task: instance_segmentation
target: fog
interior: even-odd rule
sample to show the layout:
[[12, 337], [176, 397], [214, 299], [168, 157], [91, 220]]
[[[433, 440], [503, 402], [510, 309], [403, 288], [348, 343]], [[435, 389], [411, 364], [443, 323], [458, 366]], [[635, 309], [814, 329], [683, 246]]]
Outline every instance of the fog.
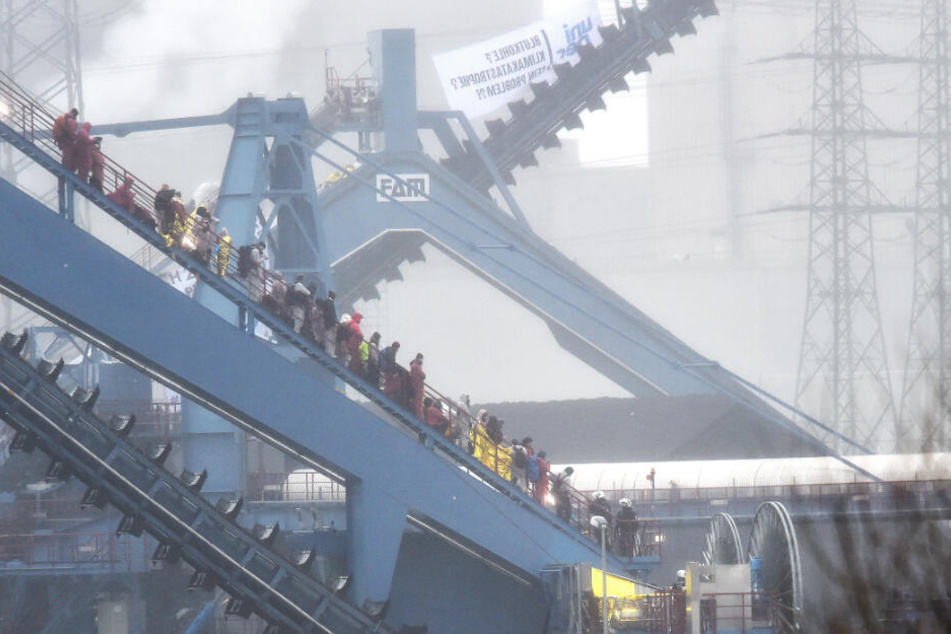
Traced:
[[[812, 50], [815, 1], [720, 0], [720, 16], [696, 21], [697, 36], [673, 39], [675, 54], [651, 58], [652, 74], [629, 78], [630, 92], [608, 98], [608, 110], [583, 114], [585, 130], [559, 134], [563, 148], [538, 152], [539, 167], [515, 170], [514, 196], [535, 232], [696, 350], [788, 402], [794, 402], [806, 305], [809, 252], [809, 203], [812, 147], [803, 130], [812, 126], [813, 62], [793, 55]], [[312, 109], [325, 97], [324, 65], [367, 76], [367, 32], [383, 28], [415, 28], [420, 109], [448, 108], [431, 56], [518, 28], [570, 4], [572, 0], [434, 0], [322, 2], [287, 0], [277, 3], [246, 0], [160, 1], [89, 0], [81, 3], [83, 118], [94, 125], [219, 113], [250, 92], [276, 98], [299, 93]], [[626, 391], [560, 348], [542, 320], [428, 245], [425, 261], [401, 266], [402, 281], [378, 284], [379, 300], [358, 303], [365, 333], [382, 332], [383, 343], [400, 340], [404, 365], [418, 351], [425, 352], [427, 382], [447, 396], [469, 393], [474, 404], [628, 396]], [[104, 140], [104, 152], [154, 187], [168, 182], [188, 196], [221, 178], [233, 134], [227, 126], [145, 133]], [[914, 219], [907, 213], [890, 212], [874, 216], [877, 287], [892, 393], [899, 406], [912, 300]], [[917, 128], [919, 66], [908, 62], [867, 65], [863, 76], [868, 127], [906, 131]], [[877, 204], [901, 207], [915, 204], [917, 141], [907, 138], [868, 141], [868, 165]], [[866, 54], [917, 55], [918, 4], [900, 0], [858, 2]], [[851, 536], [816, 522], [802, 531], [808, 579], [821, 579], [812, 595], [822, 597], [851, 561]], [[94, 209], [80, 209], [80, 222], [121, 251], [133, 254], [143, 243]], [[867, 538], [887, 545], [867, 560], [884, 568], [869, 577], [888, 579], [890, 552], [904, 552], [906, 526], [897, 524]], [[678, 567], [696, 552], [699, 530], [679, 540], [674, 529], [665, 565]], [[579, 416], [579, 429], [593, 429], [591, 445], [608, 444], [608, 426]], [[824, 421], [832, 417], [828, 401], [807, 403], [809, 413]], [[613, 0], [599, 1], [605, 20], [613, 20]], [[708, 430], [683, 425], [683, 436], [694, 432], [698, 445]], [[318, 183], [334, 168], [315, 160]], [[554, 439], [535, 434], [538, 448], [554, 446]], [[518, 420], [508, 420], [506, 433], [519, 434]], [[656, 461], [657, 447], [637, 436]], [[728, 445], [735, 436], [724, 432], [718, 440]], [[918, 553], [925, 562], [940, 548]], [[35, 76], [35, 86], [42, 86], [49, 76]], [[356, 138], [340, 137], [356, 148]], [[484, 135], [484, 121], [473, 122]]]
[[[540, 167], [516, 171], [514, 194], [535, 231], [701, 353], [793, 402], [806, 296], [808, 213], [769, 211], [809, 201], [809, 138], [780, 133], [811, 125], [812, 61], [773, 59], [810, 48], [815, 16], [813, 2], [719, 2], [721, 16], [697, 21], [698, 36], [674, 39], [675, 54], [651, 59], [653, 74], [630, 79], [631, 92], [609, 100], [607, 111], [584, 114], [585, 130], [562, 135], [564, 148], [539, 152]], [[324, 60], [344, 74], [367, 68], [366, 33], [377, 28], [416, 28], [419, 103], [422, 110], [447, 107], [432, 62], [432, 54], [476, 42], [533, 21], [568, 2], [345, 2], [153, 1], [91, 4], [82, 30], [84, 119], [104, 123], [219, 113], [250, 92], [277, 98], [292, 92], [303, 95], [311, 108], [324, 97]], [[381, 331], [384, 343], [399, 339], [407, 361], [416, 350], [425, 352], [429, 381], [445, 394], [469, 393], [475, 402], [487, 402], [623, 396], [626, 392], [559, 348], [542, 321], [427, 246], [427, 262], [403, 266], [404, 281], [380, 285], [381, 300], [356, 306], [365, 313], [364, 331]], [[106, 141], [104, 151], [154, 186], [169, 182], [188, 194], [202, 183], [220, 180], [232, 133], [220, 127], [145, 133]], [[878, 290], [894, 392], [900, 389], [911, 296], [912, 242], [908, 215], [876, 217]], [[917, 104], [917, 65], [872, 66], [865, 74], [866, 103], [886, 127], [914, 129]], [[913, 202], [916, 152], [913, 140], [869, 142], [869, 169], [875, 183], [893, 204]], [[860, 8], [861, 26], [884, 52], [915, 53], [918, 11], [899, 1]], [[120, 232], [109, 240], [135, 251], [137, 240]], [[613, 1], [600, 3], [606, 20], [613, 20]], [[332, 168], [317, 164], [318, 179]]]

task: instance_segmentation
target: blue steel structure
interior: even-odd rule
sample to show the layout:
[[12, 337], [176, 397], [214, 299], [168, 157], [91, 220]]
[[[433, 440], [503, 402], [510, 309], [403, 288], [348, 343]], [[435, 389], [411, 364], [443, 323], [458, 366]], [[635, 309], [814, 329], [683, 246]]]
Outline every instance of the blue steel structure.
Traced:
[[[4, 248], [0, 250], [0, 291], [191, 400], [185, 443], [190, 479], [218, 492], [239, 490], [242, 481], [234, 434], [250, 433], [347, 486], [347, 600], [361, 609], [346, 613], [367, 629], [374, 615], [389, 625], [426, 622], [436, 631], [521, 631], [542, 629], [547, 608], [539, 571], [556, 561], [600, 565], [600, 548], [439, 435], [433, 437], [419, 421], [256, 304], [229, 278], [215, 276], [192, 256], [167, 247], [160, 237], [61, 166], [32, 131], [0, 121], [0, 137], [61, 180], [60, 214], [53, 213], [6, 182], [0, 182], [0, 211], [5, 217]], [[716, 363], [703, 358], [533, 234], [504, 183], [514, 165], [530, 165], [534, 147], [553, 145], [556, 130], [577, 125], [579, 109], [600, 107], [603, 90], [621, 89], [626, 72], [650, 69], [646, 57], [671, 51], [670, 37], [693, 32], [692, 19], [716, 12], [711, 0], [669, 0], [625, 11], [621, 26], [605, 29], [602, 50], [583, 50], [578, 67], [558, 69], [559, 81], [550, 88], [535, 86], [535, 101], [513, 105], [509, 123], [489, 122], [490, 138], [483, 144], [461, 114], [416, 112], [412, 31], [382, 31], [369, 36], [381, 109], [364, 123], [377, 134], [373, 155], [354, 153], [363, 167], [318, 195], [310, 163], [314, 157], [333, 163], [312, 146], [325, 141], [350, 151], [327, 131], [314, 128], [301, 98], [268, 101], [251, 95], [222, 115], [112, 127], [114, 131], [229, 122], [235, 131], [216, 211], [239, 245], [265, 235], [278, 270], [303, 274], [321, 290], [344, 287], [341, 277], [362, 280], [365, 286], [347, 290], [351, 301], [428, 241], [544, 318], [562, 345], [636, 395], [713, 393], [758, 413], [767, 424], [790, 424]], [[78, 192], [200, 279], [195, 299], [184, 296], [71, 224], [74, 192]], [[243, 604], [296, 631], [310, 631], [297, 602], [268, 599], [284, 569], [246, 581], [250, 549], [217, 564], [207, 559], [218, 546], [197, 544], [194, 559]], [[173, 534], [163, 526], [154, 493], [166, 484], [209, 518], [214, 515], [158, 469], [145, 468], [138, 456], [129, 467], [150, 474], [136, 492], [109, 490], [106, 496], [128, 515], [127, 526], [172, 543]], [[46, 435], [40, 445], [89, 480], [95, 490], [104, 469], [82, 466], [83, 455], [73, 456], [75, 417], [49, 415], [41, 423], [19, 418], [13, 400], [4, 409], [25, 432]], [[23, 399], [33, 399], [38, 379], [10, 358], [10, 389]], [[418, 129], [433, 129], [450, 159], [441, 165], [419, 151]], [[451, 587], [458, 570], [444, 564], [465, 552], [466, 576], [479, 589]], [[277, 348], [252, 336], [255, 322], [266, 324], [284, 344]], [[380, 188], [380, 178], [408, 187], [410, 202]], [[372, 412], [334, 387], [343, 383], [376, 405]], [[509, 216], [484, 194], [492, 186], [509, 202]], [[608, 559], [608, 570], [619, 572], [648, 565]], [[392, 255], [381, 264], [364, 258], [381, 248]], [[317, 364], [305, 373], [295, 361], [302, 353]], [[520, 609], [493, 610], [500, 601], [518, 600]], [[60, 395], [45, 389], [41, 397], [66, 407]], [[436, 587], [454, 604], [450, 610], [439, 595], [423, 598]], [[337, 606], [337, 599], [314, 590], [326, 606]], [[457, 139], [450, 122], [459, 123], [468, 138]], [[116, 448], [118, 439], [96, 427]], [[409, 183], [402, 174], [427, 176]], [[99, 461], [114, 459], [112, 447]]]
[[111, 503], [124, 513], [116, 532], [140, 536], [146, 529], [161, 542], [152, 560], [174, 562], [181, 557], [196, 569], [191, 582], [197, 587], [219, 585], [231, 594], [231, 610], [236, 613], [254, 610], [286, 632], [334, 631], [339, 632], [388, 631], [301, 571], [309, 556], [294, 564], [270, 547], [278, 527], [268, 527], [254, 535], [240, 529], [233, 521], [241, 506], [241, 500], [222, 499], [214, 506], [199, 495], [205, 478], [187, 472], [176, 478], [161, 467], [168, 454], [162, 446], [145, 453], [125, 440], [131, 425], [126, 419], [107, 424], [89, 413], [96, 396], [82, 389], [70, 396], [55, 387], [60, 367], [44, 361], [35, 369], [19, 358], [27, 336], [6, 335], [0, 353], [0, 383], [4, 388], [0, 403], [3, 419], [53, 458], [53, 465], [64, 465], [58, 477], [64, 479], [72, 473], [89, 485], [82, 504], [101, 507]]
[[[557, 67], [558, 82], [533, 85], [534, 100], [510, 103], [511, 120], [486, 122], [490, 135], [483, 143], [461, 113], [415, 112], [415, 97], [401, 81], [387, 81], [387, 71], [399, 78], [412, 77], [415, 64], [409, 35], [390, 33], [390, 46], [372, 58], [384, 60], [383, 69], [373, 68], [383, 112], [384, 149], [370, 154], [354, 152], [326, 131], [314, 128], [314, 135], [348, 153], [361, 167], [322, 192], [319, 200], [321, 217], [340, 294], [338, 304], [346, 305], [360, 297], [374, 298], [376, 282], [398, 276], [398, 263], [420, 258], [420, 245], [427, 242], [544, 320], [562, 347], [638, 397], [673, 397], [708, 394], [734, 408], [750, 412], [766, 426], [779, 425], [799, 435], [820, 454], [830, 454], [829, 448], [811, 438], [760, 397], [765, 396], [782, 408], [791, 408], [696, 352], [534, 233], [506, 187], [512, 168], [536, 163], [530, 156], [537, 147], [555, 147], [557, 130], [581, 126], [579, 111], [603, 107], [602, 93], [623, 88], [626, 73], [649, 71], [648, 56], [672, 52], [671, 36], [695, 32], [692, 22], [696, 17], [714, 15], [717, 7], [708, 0], [671, 0], [649, 4], [645, 10], [625, 9], [621, 26], [601, 27], [605, 42], [597, 48], [580, 47], [581, 63]], [[418, 149], [417, 134], [408, 142], [406, 128], [415, 124], [418, 130], [433, 130], [448, 158], [438, 163]], [[412, 201], [380, 194], [383, 183], [396, 183], [413, 193]], [[502, 210], [486, 194], [493, 187], [506, 202], [510, 213]], [[869, 451], [846, 437], [842, 442], [863, 453]], [[344, 167], [315, 151], [315, 156], [343, 171]], [[312, 120], [328, 121], [322, 110]], [[389, 140], [390, 134], [400, 134], [397, 145]], [[805, 417], [812, 424], [829, 431], [813, 418]], [[464, 132], [459, 139], [452, 122]], [[389, 119], [395, 132], [385, 128]], [[420, 190], [415, 181], [427, 183]]]
[[[316, 191], [310, 154], [301, 148], [309, 116], [302, 99], [292, 98], [269, 101], [259, 97], [250, 96], [239, 100], [227, 115], [234, 128], [234, 137], [218, 196], [215, 213], [232, 235], [235, 245], [250, 244], [260, 239], [267, 242], [274, 257], [273, 267], [290, 275], [303, 274], [308, 281], [316, 282], [322, 297], [331, 286], [331, 272], [324, 232], [318, 230]], [[242, 465], [243, 445], [240, 432], [232, 425], [202, 408], [186, 402], [183, 406], [186, 462], [191, 463], [214, 455], [215, 464], [209, 465], [213, 478], [209, 488], [218, 491], [239, 490], [244, 481]], [[252, 315], [203, 285], [198, 285], [194, 294], [198, 301], [233, 323], [238, 323], [250, 333], [255, 332]]]
[[[350, 595], [358, 605], [387, 601], [407, 520], [464, 546], [509, 574], [529, 582], [550, 560], [597, 561], [596, 546], [439, 436], [425, 443], [348, 399], [323, 380], [301, 372], [295, 364], [133, 264], [6, 183], [0, 187], [1, 208], [9, 220], [7, 237], [16, 248], [4, 249], [0, 261], [0, 287], [13, 298], [64, 327], [311, 466], [346, 482], [348, 497], [349, 566], [352, 572]], [[417, 420], [395, 408], [387, 399], [303, 341], [285, 325], [245, 299], [241, 291], [212, 276], [206, 282], [235, 301], [374, 400], [407, 427], [425, 433]], [[90, 197], [145, 236], [150, 233], [99, 194]], [[24, 268], [17, 263], [35, 260], [49, 263]], [[201, 272], [201, 266], [180, 255], [181, 260]], [[215, 355], [195, 355], [194, 350], [215, 350]], [[51, 159], [48, 164], [62, 174], [63, 170]], [[623, 570], [621, 562], [613, 561], [612, 569]], [[172, 311], [176, 320], [166, 319], [165, 310]], [[184, 332], [175, 323], [189, 323]], [[4, 136], [11, 130], [0, 124]]]

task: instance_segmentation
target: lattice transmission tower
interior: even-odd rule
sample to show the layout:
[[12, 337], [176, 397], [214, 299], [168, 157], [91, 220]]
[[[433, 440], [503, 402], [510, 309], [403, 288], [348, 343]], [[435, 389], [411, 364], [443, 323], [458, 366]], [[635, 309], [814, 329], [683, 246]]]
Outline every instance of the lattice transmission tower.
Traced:
[[[26, 88], [53, 112], [62, 112], [73, 105], [83, 111], [78, 8], [77, 0], [0, 0], [0, 70]], [[8, 143], [0, 144], [0, 178], [15, 183], [39, 199], [51, 202], [56, 200], [56, 189], [32, 161], [14, 151]], [[14, 318], [12, 304], [5, 298], [0, 313], [0, 321], [10, 327]]]
[[912, 311], [901, 405], [901, 449], [915, 451], [948, 451], [951, 434], [951, 311], [951, 190], [951, 91], [949, 84], [949, 8], [948, 0], [922, 0], [918, 156], [915, 225], [915, 258]]
[[[812, 111], [812, 169], [810, 185], [810, 241], [807, 298], [796, 394], [797, 406], [817, 415], [838, 433], [871, 449], [893, 446], [894, 435], [895, 411], [888, 371], [877, 293], [871, 209], [885, 207], [885, 197], [873, 186], [868, 175], [866, 141], [870, 127], [885, 127], [867, 110], [863, 98], [861, 58], [870, 46], [858, 27], [855, 0], [817, 0], [814, 61], [814, 97]], [[842, 448], [842, 441], [836, 437], [826, 439], [833, 447]]]
[[78, 7], [77, 0], [0, 0], [0, 70], [30, 90], [42, 104], [55, 112], [74, 106], [83, 109]]

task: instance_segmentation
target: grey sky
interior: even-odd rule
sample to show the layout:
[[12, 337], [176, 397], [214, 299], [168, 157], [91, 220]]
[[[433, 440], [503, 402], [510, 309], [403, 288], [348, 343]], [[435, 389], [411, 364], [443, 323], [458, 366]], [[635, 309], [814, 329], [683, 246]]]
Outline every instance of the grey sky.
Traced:
[[[587, 130], [572, 134], [564, 149], [539, 153], [542, 167], [520, 172], [515, 193], [536, 231], [700, 351], [788, 398], [793, 394], [805, 295], [807, 215], [756, 216], [757, 211], [801, 199], [807, 190], [809, 147], [804, 139], [757, 139], [809, 119], [811, 68], [808, 62], [757, 62], [808, 45], [814, 15], [812, 2], [723, 4], [720, 18], [697, 21], [698, 36], [674, 41], [675, 55], [652, 59], [654, 75], [635, 84], [631, 96], [585, 118]], [[508, 15], [475, 9], [471, 3], [354, 3], [166, 2], [149, 1], [105, 28], [84, 59], [86, 111], [93, 123], [202, 114], [223, 110], [249, 91], [278, 97], [295, 90], [314, 104], [322, 97], [325, 48], [332, 64], [345, 73], [365, 62], [365, 32], [380, 27], [417, 28], [420, 107], [444, 107], [429, 55], [473, 42], [536, 19], [542, 2], [506, 3]], [[560, 350], [540, 321], [433, 253], [429, 263], [405, 268], [406, 281], [381, 288], [385, 300], [365, 306], [368, 330], [381, 330], [385, 341], [399, 338], [408, 354], [423, 350], [434, 386], [453, 396], [465, 390], [477, 401], [565, 398], [624, 394], [621, 390]], [[107, 151], [156, 186], [168, 181], [186, 190], [221, 177], [231, 130], [205, 129], [147, 134], [108, 142]], [[893, 374], [900, 370], [899, 353], [907, 336], [910, 241], [904, 219], [882, 219], [879, 274]], [[865, 87], [890, 125], [913, 125], [915, 81], [907, 68], [869, 72]], [[913, 146], [899, 144], [888, 148], [870, 147], [872, 170], [890, 196], [907, 196], [913, 183]], [[862, 25], [886, 47], [899, 52], [913, 43], [917, 25], [911, 11], [873, 7]]]

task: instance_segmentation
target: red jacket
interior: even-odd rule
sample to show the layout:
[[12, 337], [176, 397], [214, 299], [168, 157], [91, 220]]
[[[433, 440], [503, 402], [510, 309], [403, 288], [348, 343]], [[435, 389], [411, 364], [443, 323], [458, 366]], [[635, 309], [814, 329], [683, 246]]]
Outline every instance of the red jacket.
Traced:
[[443, 433], [448, 428], [449, 422], [448, 418], [442, 413], [440, 409], [434, 406], [430, 406], [426, 411], [426, 424], [436, 429]]
[[349, 331], [349, 338], [347, 341], [347, 346], [350, 353], [351, 357], [357, 356], [360, 344], [363, 340], [362, 328], [360, 327], [360, 323], [362, 320], [362, 314], [357, 311], [352, 317], [348, 327]]
[[90, 134], [91, 124], [85, 121], [76, 136], [73, 144], [74, 162], [74, 166], [79, 170], [79, 174], [84, 180], [92, 168], [93, 159], [92, 156], [93, 140]]
[[61, 115], [55, 120], [52, 131], [54, 143], [61, 149], [65, 149], [72, 141], [75, 135], [78, 125], [71, 112]]
[[547, 492], [549, 481], [549, 475], [551, 468], [551, 463], [544, 459], [536, 456], [536, 460], [539, 468], [539, 478], [536, 483], [536, 488]]
[[98, 145], [94, 144], [90, 147], [91, 174], [99, 180], [100, 184], [103, 184], [104, 178], [105, 157]]
[[414, 360], [410, 365], [410, 374], [414, 395], [421, 395], [424, 388], [424, 383], [426, 376], [422, 369], [421, 363]]
[[118, 206], [123, 208], [131, 213], [134, 209], [134, 198], [136, 194], [132, 191], [131, 187], [133, 182], [132, 178], [127, 176], [121, 186], [106, 196]]
[[68, 117], [65, 122], [65, 135], [61, 136], [61, 143], [59, 145], [62, 150], [62, 164], [68, 169], [72, 171], [78, 167], [76, 150], [77, 146], [76, 140], [78, 128], [78, 123], [74, 118]]

